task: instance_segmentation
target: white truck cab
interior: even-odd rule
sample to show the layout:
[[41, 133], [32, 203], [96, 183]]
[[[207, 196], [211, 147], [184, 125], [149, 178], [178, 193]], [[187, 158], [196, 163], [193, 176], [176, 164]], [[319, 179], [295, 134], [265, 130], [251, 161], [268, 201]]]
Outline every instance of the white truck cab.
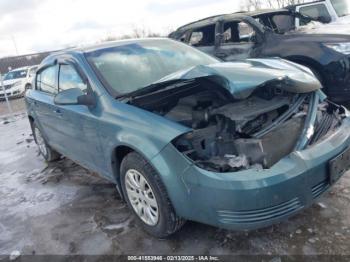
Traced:
[[[340, 21], [345, 17], [350, 17], [350, 0], [320, 0], [322, 1], [311, 2], [290, 6], [288, 8], [307, 16], [324, 21], [324, 23], [336, 22]], [[297, 28], [301, 26], [305, 25], [305, 22], [300, 19], [296, 19], [296, 26]]]
[[29, 66], [25, 67], [17, 68], [13, 70], [12, 70], [5, 75], [2, 82], [3, 86], [2, 87], [0, 82], [0, 100], [4, 99], [5, 97], [5, 91], [8, 98], [16, 97], [20, 97], [23, 96], [26, 90], [31, 88], [32, 86], [32, 80], [35, 75], [36, 70], [38, 66]]

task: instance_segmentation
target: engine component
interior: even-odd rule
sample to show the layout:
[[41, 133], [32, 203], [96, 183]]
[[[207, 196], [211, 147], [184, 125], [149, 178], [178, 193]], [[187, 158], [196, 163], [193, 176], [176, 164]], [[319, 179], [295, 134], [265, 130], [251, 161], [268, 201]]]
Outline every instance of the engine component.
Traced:
[[252, 97], [243, 101], [232, 103], [227, 104], [219, 108], [212, 110], [211, 114], [214, 115], [216, 114], [223, 115], [234, 121], [246, 121], [254, 119], [258, 115], [260, 115], [277, 109], [290, 104], [290, 101], [288, 97], [276, 96], [270, 100], [266, 100], [258, 97]]

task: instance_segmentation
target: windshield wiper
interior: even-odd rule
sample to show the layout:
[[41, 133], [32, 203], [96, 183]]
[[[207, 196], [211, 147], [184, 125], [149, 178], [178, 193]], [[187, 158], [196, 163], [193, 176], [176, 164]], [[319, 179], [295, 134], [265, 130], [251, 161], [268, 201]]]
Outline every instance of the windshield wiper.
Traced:
[[141, 96], [155, 92], [156, 92], [163, 89], [168, 89], [177, 87], [180, 82], [182, 86], [184, 84], [186, 85], [193, 82], [195, 80], [191, 79], [190, 80], [186, 79], [176, 79], [174, 80], [170, 80], [162, 82], [151, 84], [147, 86], [137, 90], [128, 93], [122, 94], [116, 97], [117, 99], [120, 98], [126, 98], [130, 100], [136, 97]]

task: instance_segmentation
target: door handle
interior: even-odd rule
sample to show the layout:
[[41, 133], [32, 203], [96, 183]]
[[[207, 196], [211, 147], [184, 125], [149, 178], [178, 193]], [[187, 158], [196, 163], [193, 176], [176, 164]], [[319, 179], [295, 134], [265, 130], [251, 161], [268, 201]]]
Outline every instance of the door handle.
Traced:
[[59, 109], [54, 109], [54, 111], [53, 112], [59, 115], [62, 115], [62, 111]]

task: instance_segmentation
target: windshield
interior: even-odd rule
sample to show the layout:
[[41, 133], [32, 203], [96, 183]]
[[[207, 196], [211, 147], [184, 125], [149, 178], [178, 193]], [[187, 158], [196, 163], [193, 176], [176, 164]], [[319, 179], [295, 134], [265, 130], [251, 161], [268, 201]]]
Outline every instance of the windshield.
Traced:
[[25, 78], [27, 74], [27, 70], [25, 69], [26, 70], [22, 70], [12, 71], [6, 74], [6, 77], [5, 75], [4, 80], [9, 80], [21, 78]]
[[180, 70], [184, 70], [197, 65], [206, 65], [220, 61], [191, 47], [175, 41], [166, 39], [153, 39], [151, 40], [129, 41], [124, 44], [118, 43], [117, 46], [101, 49], [86, 53], [86, 58], [93, 67], [104, 83], [113, 93], [113, 95], [117, 95], [133, 92], [151, 84], [156, 81], [170, 74]]
[[331, 0], [331, 2], [336, 12], [339, 17], [343, 17], [349, 15], [350, 13], [350, 4], [348, 0]]

